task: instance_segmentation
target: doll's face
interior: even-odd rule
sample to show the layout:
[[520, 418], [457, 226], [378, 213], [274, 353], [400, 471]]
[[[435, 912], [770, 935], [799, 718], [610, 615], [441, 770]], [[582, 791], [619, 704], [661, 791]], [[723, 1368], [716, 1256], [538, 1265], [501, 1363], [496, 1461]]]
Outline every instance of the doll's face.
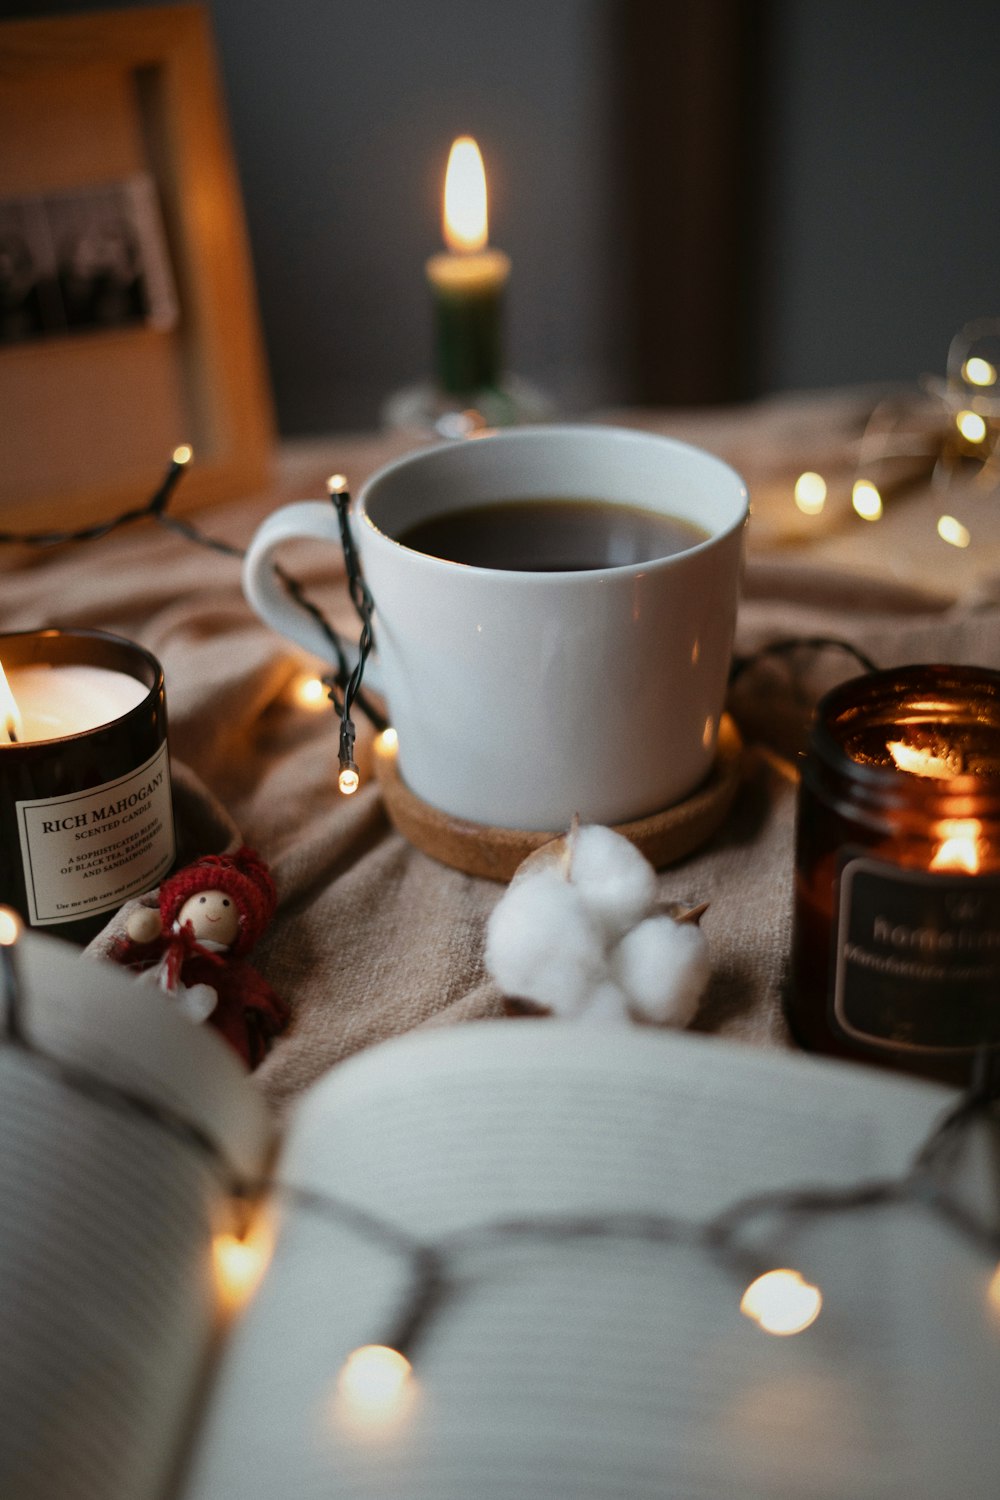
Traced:
[[207, 890], [189, 897], [180, 909], [177, 919], [179, 927], [191, 924], [196, 940], [209, 940], [227, 947], [234, 942], [239, 932], [239, 913], [231, 897], [219, 890]]

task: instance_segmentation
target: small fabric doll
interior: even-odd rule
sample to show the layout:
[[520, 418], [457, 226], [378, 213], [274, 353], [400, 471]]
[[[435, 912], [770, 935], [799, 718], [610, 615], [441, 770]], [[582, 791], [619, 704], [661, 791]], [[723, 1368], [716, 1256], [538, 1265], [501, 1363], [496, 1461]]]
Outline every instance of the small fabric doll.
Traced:
[[263, 1059], [272, 1038], [285, 1027], [288, 1008], [243, 957], [263, 934], [276, 908], [276, 891], [268, 869], [255, 851], [244, 846], [232, 854], [204, 856], [181, 870], [160, 885], [158, 910], [141, 906], [131, 913], [126, 926], [127, 938], [116, 941], [112, 954], [116, 961], [141, 973], [144, 979], [161, 987], [195, 1023], [207, 1020], [221, 1032], [252, 1069]]

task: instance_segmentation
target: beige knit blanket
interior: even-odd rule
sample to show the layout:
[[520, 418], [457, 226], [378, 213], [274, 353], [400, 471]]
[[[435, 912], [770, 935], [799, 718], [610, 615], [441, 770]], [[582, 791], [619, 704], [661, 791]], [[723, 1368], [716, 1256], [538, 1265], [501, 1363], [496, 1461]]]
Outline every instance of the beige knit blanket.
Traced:
[[[100, 542], [0, 559], [0, 629], [27, 629], [45, 625], [102, 627], [138, 639], [159, 657], [165, 669], [179, 823], [187, 858], [238, 837], [258, 848], [272, 867], [280, 893], [279, 913], [251, 960], [292, 1006], [292, 1024], [255, 1076], [277, 1109], [349, 1053], [408, 1029], [500, 1014], [499, 996], [482, 964], [483, 930], [501, 887], [445, 868], [412, 848], [388, 825], [371, 772], [371, 729], [360, 719], [357, 757], [364, 779], [359, 794], [346, 800], [336, 790], [336, 732], [332, 714], [300, 706], [293, 689], [312, 663], [255, 618], [241, 597], [238, 564], [144, 523]], [[933, 526], [942, 501], [924, 484], [891, 500], [883, 520], [872, 526], [853, 517], [846, 500], [869, 396], [857, 392], [684, 417], [629, 413], [627, 420], [689, 438], [731, 460], [749, 480], [754, 510], [737, 650], [744, 654], [775, 638], [828, 634], [856, 642], [882, 665], [933, 659], [1000, 666], [1000, 532], [983, 501], [972, 546], [961, 553], [939, 541]], [[695, 1027], [763, 1046], [789, 1045], [780, 1003], [790, 930], [795, 795], [794, 755], [815, 696], [857, 668], [847, 655], [834, 651], [761, 664], [743, 675], [730, 705], [749, 743], [744, 780], [727, 823], [707, 846], [660, 876], [664, 896], [710, 906], [703, 920], [715, 974]], [[285, 446], [273, 491], [198, 517], [210, 533], [244, 546], [261, 517], [280, 502], [320, 495], [325, 474], [341, 469], [355, 489], [368, 471], [407, 444], [402, 439], [341, 439]], [[289, 554], [288, 563], [345, 631], [356, 632], [337, 557], [307, 549]], [[803, 469], [820, 470], [836, 482], [822, 517], [802, 517], [791, 502], [795, 476]]]

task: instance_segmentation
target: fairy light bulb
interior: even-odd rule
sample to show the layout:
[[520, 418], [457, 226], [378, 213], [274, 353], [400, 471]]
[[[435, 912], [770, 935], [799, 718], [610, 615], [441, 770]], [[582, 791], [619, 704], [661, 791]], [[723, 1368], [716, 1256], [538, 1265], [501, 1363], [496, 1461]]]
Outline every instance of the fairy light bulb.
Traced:
[[340, 1372], [337, 1385], [338, 1392], [352, 1415], [371, 1420], [385, 1420], [398, 1414], [409, 1391], [412, 1373], [410, 1361], [399, 1351], [385, 1345], [365, 1345], [354, 1350], [348, 1357]]
[[17, 913], [11, 908], [4, 906], [0, 906], [0, 946], [10, 947], [16, 944], [20, 937], [23, 925]]
[[936, 529], [940, 538], [950, 545], [960, 548], [965, 548], [969, 546], [971, 539], [971, 535], [967, 527], [955, 517], [948, 515], [942, 515], [938, 520]]
[[761, 1327], [764, 1331], [776, 1336], [789, 1336], [804, 1331], [817, 1319], [822, 1305], [822, 1296], [818, 1288], [805, 1281], [799, 1272], [788, 1268], [771, 1270], [755, 1279], [746, 1289], [740, 1303], [741, 1312]]
[[985, 420], [979, 413], [966, 409], [957, 413], [955, 420], [959, 431], [965, 440], [976, 445], [985, 439], [987, 432], [987, 426]]
[[995, 383], [997, 379], [997, 370], [990, 362], [983, 358], [974, 356], [966, 360], [962, 367], [963, 378], [970, 384], [981, 387], [986, 387]]
[[345, 796], [353, 795], [357, 791], [360, 784], [359, 770], [354, 760], [355, 727], [350, 717], [342, 720], [340, 729], [338, 789]]
[[304, 675], [296, 681], [293, 690], [296, 701], [304, 708], [316, 709], [325, 707], [327, 700], [327, 690], [321, 679], [312, 675]]
[[258, 1221], [243, 1237], [230, 1232], [217, 1233], [212, 1239], [212, 1261], [214, 1281], [220, 1304], [228, 1312], [236, 1311], [248, 1302], [260, 1283], [270, 1257], [271, 1245], [269, 1236]]
[[394, 727], [389, 726], [379, 734], [376, 741], [376, 747], [379, 752], [386, 755], [394, 754], [398, 749], [398, 733]]
[[799, 475], [794, 488], [794, 499], [797, 507], [803, 514], [814, 515], [821, 513], [825, 505], [828, 491], [826, 481], [818, 472], [806, 471]]
[[999, 1263], [990, 1281], [987, 1292], [988, 1299], [993, 1308], [1000, 1314], [1000, 1265]]
[[876, 521], [881, 517], [883, 510], [883, 502], [877, 486], [871, 481], [867, 479], [860, 479], [854, 483], [852, 491], [852, 504], [855, 511], [859, 516], [868, 521]]
[[172, 461], [179, 466], [185, 466], [191, 462], [193, 458], [193, 450], [190, 444], [181, 444], [173, 450]]

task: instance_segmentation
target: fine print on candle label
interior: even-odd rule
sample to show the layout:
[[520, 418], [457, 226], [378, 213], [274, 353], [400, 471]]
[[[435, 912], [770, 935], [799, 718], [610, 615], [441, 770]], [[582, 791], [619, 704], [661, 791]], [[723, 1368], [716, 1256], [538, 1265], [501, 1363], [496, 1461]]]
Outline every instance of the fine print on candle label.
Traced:
[[61, 797], [20, 800], [16, 807], [30, 923], [34, 926], [49, 926], [115, 909], [127, 900], [154, 887], [172, 866], [175, 850], [167, 747], [165, 741], [154, 756], [125, 777]]
[[141, 702], [149, 691], [144, 684], [125, 673], [90, 665], [37, 665], [13, 668], [5, 675], [0, 663], [0, 744], [43, 742], [89, 731], [117, 719]]

